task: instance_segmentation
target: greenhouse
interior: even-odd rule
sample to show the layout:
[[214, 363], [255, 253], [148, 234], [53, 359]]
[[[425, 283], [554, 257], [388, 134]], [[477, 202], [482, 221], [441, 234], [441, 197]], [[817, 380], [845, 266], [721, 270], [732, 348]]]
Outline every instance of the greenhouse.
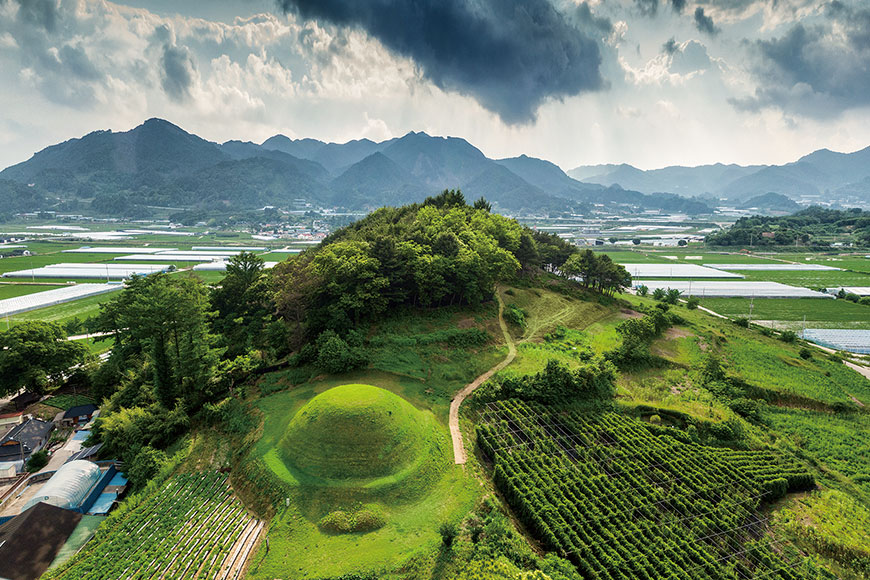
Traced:
[[[193, 271], [225, 271], [227, 266], [227, 261], [215, 261], [213, 262], [198, 264], [193, 267]], [[271, 269], [280, 262], [264, 262], [264, 269]]]
[[646, 263], [623, 263], [621, 264], [633, 278], [743, 278], [742, 275], [732, 273], [712, 268], [705, 267], [695, 264], [672, 264], [668, 263], [664, 264]]
[[120, 280], [128, 278], [134, 275], [144, 275], [152, 273], [169, 271], [172, 267], [167, 264], [121, 264], [101, 263], [97, 264], [81, 263], [61, 263], [38, 268], [4, 273], [2, 277], [17, 278], [46, 278], [75, 279], [109, 279]]
[[235, 246], [231, 247], [211, 246], [193, 246], [192, 251], [219, 251], [242, 252], [260, 252], [265, 251], [269, 248], [263, 247], [247, 247]]
[[78, 460], [64, 464], [55, 473], [25, 505], [23, 511], [40, 502], [46, 503], [61, 508], [74, 510], [80, 507], [101, 477], [101, 470], [97, 465], [89, 461]]
[[671, 280], [644, 280], [635, 283], [633, 287], [646, 286], [650, 292], [658, 288], [667, 289], [678, 289], [684, 296], [711, 297], [781, 298], [821, 298], [834, 299], [831, 295], [801, 287], [797, 287], [774, 282], [760, 281], [693, 281]]
[[7, 316], [71, 301], [90, 296], [118, 290], [123, 287], [118, 284], [78, 284], [56, 289], [38, 292], [32, 294], [0, 300], [0, 316]]
[[825, 347], [833, 349], [846, 351], [857, 354], [870, 354], [870, 330], [838, 329], [807, 329], [802, 333], [802, 337], [806, 340]]
[[723, 270], [754, 271], [838, 271], [842, 269], [830, 266], [815, 264], [804, 264], [776, 263], [772, 263], [734, 264], [704, 264], [705, 267]]
[[160, 252], [176, 250], [173, 248], [157, 248], [135, 247], [105, 246], [84, 246], [79, 248], [63, 250], [64, 253], [88, 253], [111, 254], [155, 254]]
[[242, 252], [232, 251], [223, 252], [213, 251], [173, 251], [171, 252], [162, 252], [158, 254], [142, 255], [127, 255], [113, 258], [120, 261], [126, 260], [145, 261], [181, 261], [204, 262], [222, 259], [227, 259]]

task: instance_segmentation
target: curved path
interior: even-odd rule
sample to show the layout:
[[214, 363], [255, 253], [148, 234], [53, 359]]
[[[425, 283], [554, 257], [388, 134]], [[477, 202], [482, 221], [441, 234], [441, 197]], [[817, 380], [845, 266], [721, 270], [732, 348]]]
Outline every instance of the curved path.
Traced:
[[467, 458], [459, 423], [459, 409], [463, 401], [477, 388], [496, 373], [504, 368], [514, 360], [517, 351], [503, 317], [504, 304], [497, 291], [496, 298], [498, 302], [498, 320], [508, 348], [508, 355], [503, 361], [496, 365], [467, 385], [459, 392], [451, 402], [449, 416], [449, 427], [451, 433], [455, 464], [466, 464]]

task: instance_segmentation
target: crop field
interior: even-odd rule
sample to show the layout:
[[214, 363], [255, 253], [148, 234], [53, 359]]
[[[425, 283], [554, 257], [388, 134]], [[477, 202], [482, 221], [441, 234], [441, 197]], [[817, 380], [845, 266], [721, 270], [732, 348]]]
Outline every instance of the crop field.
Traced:
[[865, 493], [870, 494], [870, 439], [866, 436], [870, 431], [870, 420], [865, 413], [835, 414], [809, 410], [768, 408], [765, 412], [765, 419], [770, 423], [771, 427], [785, 436], [790, 444], [808, 451], [817, 457], [830, 469], [835, 470], [852, 479]]
[[57, 305], [21, 313], [9, 318], [13, 326], [17, 321], [34, 320], [53, 322], [62, 325], [74, 319], [84, 320], [99, 313], [99, 305], [113, 298], [113, 293], [107, 293]]
[[97, 403], [91, 398], [84, 395], [70, 395], [59, 395], [50, 397], [42, 402], [42, 404], [63, 410], [67, 410], [76, 406]]
[[[705, 252], [698, 249], [666, 248], [658, 250], [594, 250], [610, 256], [612, 260], [617, 262], [640, 263], [700, 264], [705, 263], [768, 263], [772, 261], [768, 256], [749, 255], [738, 253], [717, 253]], [[694, 258], [687, 261], [687, 257]]]
[[[870, 325], [870, 307], [843, 300], [830, 300], [809, 298], [785, 299], [755, 299], [752, 303], [752, 320], [801, 321], [806, 317], [806, 321], [851, 322], [860, 322]], [[733, 318], [750, 316], [750, 298], [706, 298], [701, 301], [701, 305], [720, 314]]]
[[855, 399], [870, 405], [870, 382], [838, 361], [834, 362], [823, 356], [816, 356], [808, 360], [798, 357], [795, 347], [786, 347], [781, 341], [756, 335], [750, 339], [733, 338], [727, 341], [722, 348], [723, 365], [745, 378], [751, 384], [786, 395], [797, 395], [830, 404], [837, 403], [852, 403]]
[[8, 283], [6, 284], [0, 284], [0, 299], [4, 299], [18, 297], [63, 287], [64, 285], [60, 284], [54, 285], [38, 284], [16, 283]]
[[746, 281], [769, 281], [810, 288], [831, 288], [843, 286], [870, 286], [870, 275], [857, 272], [839, 271], [764, 271], [758, 272], [743, 271]]
[[777, 255], [783, 259], [800, 263], [808, 263], [825, 265], [860, 272], [865, 272], [870, 273], [870, 258], [865, 258], [865, 254], [821, 254], [817, 253], [797, 254], [784, 254]]
[[259, 522], [248, 515], [227, 484], [227, 476], [214, 472], [178, 475], [169, 479], [163, 487], [139, 501], [127, 500], [126, 509], [119, 510], [104, 521], [91, 541], [75, 556], [64, 565], [48, 574], [46, 578], [73, 580], [114, 580], [120, 578], [155, 579], [163, 578], [190, 579], [235, 578], [250, 549], [243, 546], [255, 535]]
[[554, 411], [544, 406], [512, 400], [487, 405], [477, 434], [483, 452], [494, 461], [494, 480], [515, 512], [543, 545], [571, 561], [585, 578], [660, 578], [677, 579], [802, 578], [803, 558], [773, 535], [758, 508], [791, 492], [812, 488], [814, 478], [801, 467], [770, 452], [716, 449], [695, 444], [684, 434], [672, 436], [666, 428], [651, 428], [639, 421], [611, 413], [589, 416], [574, 412]]

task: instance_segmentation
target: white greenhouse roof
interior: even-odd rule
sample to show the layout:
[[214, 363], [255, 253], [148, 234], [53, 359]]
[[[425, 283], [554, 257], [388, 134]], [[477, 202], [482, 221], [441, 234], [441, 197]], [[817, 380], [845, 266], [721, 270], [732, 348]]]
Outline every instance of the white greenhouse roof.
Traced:
[[[193, 267], [193, 271], [226, 271], [227, 261], [217, 261], [214, 262], [198, 264]], [[271, 269], [280, 262], [264, 262], [264, 269]]]
[[787, 285], [775, 282], [757, 281], [688, 281], [666, 280], [644, 280], [635, 282], [634, 287], [645, 285], [651, 292], [657, 288], [670, 289], [679, 289], [683, 295], [687, 296], [691, 295], [701, 297], [792, 298], [824, 298], [833, 299], [830, 295], [805, 288]]
[[806, 329], [802, 335], [804, 339], [820, 345], [838, 350], [842, 350], [858, 354], [870, 354], [870, 330], [836, 329]]
[[816, 264], [797, 264], [774, 262], [769, 263], [733, 264], [704, 264], [705, 267], [724, 270], [755, 271], [823, 271], [840, 270], [840, 268]]
[[62, 250], [65, 253], [91, 253], [114, 254], [155, 254], [160, 252], [176, 250], [173, 248], [157, 248], [135, 247], [103, 246], [86, 246], [75, 249]]
[[88, 494], [100, 479], [101, 472], [98, 466], [90, 461], [78, 460], [63, 464], [54, 474], [25, 505], [22, 511], [26, 510], [40, 502], [44, 502], [65, 509], [75, 509], [81, 506], [82, 502], [87, 498]]
[[56, 289], [39, 292], [32, 294], [0, 300], [0, 316], [12, 315], [79, 299], [90, 296], [118, 290], [123, 286], [119, 284], [79, 284]]
[[206, 262], [231, 258], [233, 254], [226, 254], [212, 255], [197, 253], [171, 253], [169, 254], [161, 254], [149, 255], [134, 254], [116, 257], [113, 259], [119, 261], [164, 261], [187, 262]]
[[849, 293], [864, 297], [865, 296], [870, 296], [870, 287], [838, 287], [834, 288], [827, 288], [827, 292], [830, 294], [838, 294], [841, 289], [848, 294]]
[[173, 250], [161, 251], [158, 255], [200, 255], [223, 256], [231, 256], [236, 255], [242, 252], [242, 250], [226, 249], [228, 250]]
[[689, 264], [667, 263], [663, 264], [645, 263], [623, 263], [621, 264], [633, 278], [735, 278], [733, 279], [743, 278], [742, 275], [731, 273], [716, 269], [704, 267], [696, 264]]
[[93, 278], [98, 279], [125, 279], [134, 275], [141, 275], [159, 272], [164, 272], [170, 270], [172, 266], [165, 264], [117, 264], [113, 263], [91, 264], [57, 264], [38, 268], [4, 273], [2, 277], [17, 278], [55, 278], [68, 279], [72, 278], [87, 279]]
[[269, 248], [263, 247], [252, 247], [235, 246], [231, 247], [219, 246], [193, 246], [192, 251], [218, 251], [241, 252], [245, 251], [252, 252], [266, 251]]

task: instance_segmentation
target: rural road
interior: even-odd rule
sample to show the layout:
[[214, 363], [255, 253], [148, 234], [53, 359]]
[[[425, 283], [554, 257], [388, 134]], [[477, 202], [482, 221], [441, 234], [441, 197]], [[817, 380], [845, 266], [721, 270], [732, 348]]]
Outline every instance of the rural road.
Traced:
[[508, 354], [505, 359], [464, 387], [451, 402], [449, 416], [449, 424], [452, 440], [455, 464], [466, 464], [467, 456], [464, 446], [459, 423], [459, 410], [462, 403], [472, 392], [496, 373], [504, 368], [512, 362], [516, 355], [516, 348], [503, 317], [504, 304], [497, 291], [496, 298], [499, 306], [498, 313], [499, 324], [503, 333], [505, 341], [508, 346]]

